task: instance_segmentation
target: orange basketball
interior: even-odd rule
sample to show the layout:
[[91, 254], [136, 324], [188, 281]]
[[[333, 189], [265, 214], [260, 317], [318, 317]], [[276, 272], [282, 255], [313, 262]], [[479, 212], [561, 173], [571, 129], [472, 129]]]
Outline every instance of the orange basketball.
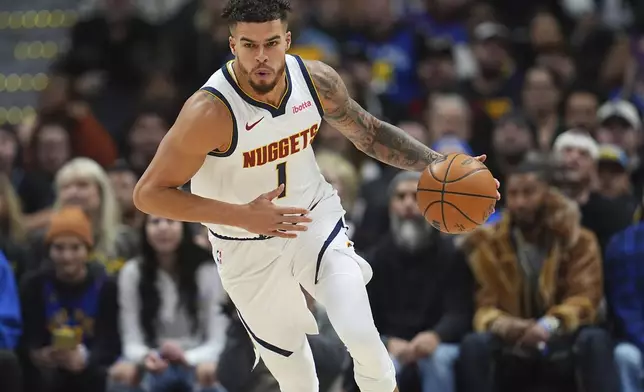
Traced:
[[459, 234], [469, 232], [486, 222], [494, 210], [496, 202], [497, 188], [493, 177], [485, 165], [472, 157], [461, 153], [453, 153], [445, 156], [434, 162], [424, 170], [418, 183], [417, 196], [417, 203], [424, 216], [432, 226], [444, 233]]

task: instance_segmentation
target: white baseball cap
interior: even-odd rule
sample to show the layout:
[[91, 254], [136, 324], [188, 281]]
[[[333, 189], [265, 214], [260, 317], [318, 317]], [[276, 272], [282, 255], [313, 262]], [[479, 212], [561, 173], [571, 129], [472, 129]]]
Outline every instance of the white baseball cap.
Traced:
[[641, 126], [641, 120], [637, 109], [633, 104], [625, 100], [608, 101], [598, 109], [597, 116], [600, 122], [604, 122], [610, 118], [620, 118], [629, 123], [629, 125], [635, 129], [639, 129]]

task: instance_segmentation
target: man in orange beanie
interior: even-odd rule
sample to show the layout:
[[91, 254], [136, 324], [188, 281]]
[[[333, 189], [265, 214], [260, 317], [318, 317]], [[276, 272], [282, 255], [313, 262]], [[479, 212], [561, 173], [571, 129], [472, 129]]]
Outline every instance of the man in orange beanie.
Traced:
[[[43, 377], [41, 385], [34, 385], [32, 389], [47, 392], [70, 391], [103, 391], [105, 382], [105, 370], [119, 355], [119, 343], [117, 323], [116, 283], [108, 278], [102, 266], [89, 260], [94, 241], [90, 220], [79, 207], [66, 207], [54, 214], [45, 241], [51, 262], [24, 281], [21, 294], [25, 327], [23, 335], [33, 363]], [[26, 377], [30, 382], [39, 378]]]

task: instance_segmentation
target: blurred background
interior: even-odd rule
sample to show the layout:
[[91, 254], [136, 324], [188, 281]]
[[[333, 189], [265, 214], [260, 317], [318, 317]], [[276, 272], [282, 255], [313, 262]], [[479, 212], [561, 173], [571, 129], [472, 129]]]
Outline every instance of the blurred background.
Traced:
[[[401, 392], [495, 391], [499, 390], [644, 391], [644, 260], [642, 216], [644, 181], [642, 112], [644, 108], [644, 2], [637, 0], [292, 0], [292, 53], [336, 67], [354, 98], [372, 114], [398, 126], [436, 151], [488, 155], [486, 165], [501, 182], [502, 198], [485, 228], [470, 236], [443, 236], [426, 225], [415, 204], [414, 180], [366, 156], [329, 125], [324, 123], [314, 144], [320, 168], [342, 197], [352, 240], [377, 273], [368, 287], [376, 323], [397, 367]], [[184, 102], [230, 57], [227, 26], [219, 17], [226, 0], [7, 0], [0, 2], [0, 263], [6, 267], [0, 278], [0, 383], [3, 391], [276, 391], [280, 389], [261, 363], [251, 374], [254, 358], [250, 340], [223, 291], [203, 282], [218, 280], [204, 228], [142, 215], [132, 204], [132, 191]], [[355, 391], [349, 354], [336, 336], [321, 306], [305, 293], [323, 333], [310, 337], [322, 391]], [[544, 350], [540, 344], [507, 354], [506, 349], [521, 346], [510, 332], [517, 329], [522, 337], [542, 336], [541, 342], [562, 338], [559, 349]], [[521, 371], [509, 371], [507, 355], [527, 360]], [[531, 227], [544, 228], [535, 234], [518, 223], [530, 216]], [[524, 298], [541, 304], [526, 311]], [[547, 184], [542, 193], [530, 175]]]

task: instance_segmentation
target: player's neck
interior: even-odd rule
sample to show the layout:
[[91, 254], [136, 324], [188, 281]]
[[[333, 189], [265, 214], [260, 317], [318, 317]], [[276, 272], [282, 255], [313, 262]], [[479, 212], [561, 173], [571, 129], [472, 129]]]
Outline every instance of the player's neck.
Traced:
[[249, 81], [239, 77], [242, 73], [236, 60], [234, 61], [231, 67], [238, 84], [244, 93], [257, 101], [264, 102], [278, 107], [287, 88], [285, 72], [280, 76], [276, 85], [268, 94], [259, 94], [250, 86]]

